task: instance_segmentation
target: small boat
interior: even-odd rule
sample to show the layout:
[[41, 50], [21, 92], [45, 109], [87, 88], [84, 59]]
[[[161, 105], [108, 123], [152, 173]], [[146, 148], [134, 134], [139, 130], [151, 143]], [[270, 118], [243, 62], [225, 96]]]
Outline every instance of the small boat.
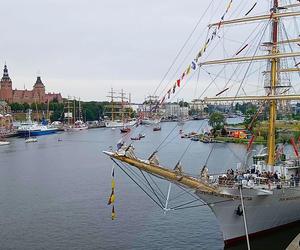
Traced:
[[145, 138], [145, 134], [140, 134], [136, 137], [132, 137], [131, 140], [139, 140], [143, 138]]
[[67, 126], [65, 129], [65, 131], [70, 132], [75, 132], [85, 130], [89, 129], [88, 128], [88, 126], [81, 120], [77, 120], [74, 124], [74, 125]]
[[131, 137], [131, 140], [138, 140], [142, 139], [138, 136], [136, 137]]
[[127, 127], [122, 128], [120, 129], [121, 133], [129, 133], [131, 130], [131, 128]]
[[37, 138], [35, 137], [31, 137], [31, 132], [29, 128], [28, 138], [27, 136], [25, 139], [25, 143], [32, 143], [37, 142]]
[[204, 136], [200, 138], [200, 142], [205, 143], [212, 143], [213, 142], [211, 138], [209, 137]]
[[107, 128], [111, 128], [124, 127], [124, 126], [129, 127], [133, 126], [137, 124], [137, 121], [136, 120], [132, 120], [130, 121], [124, 122], [120, 120], [115, 120], [117, 121], [107, 121], [106, 120], [105, 125]]
[[195, 136], [190, 139], [193, 141], [199, 141], [199, 136]]
[[145, 134], [139, 134], [140, 139], [141, 138], [145, 138]]
[[36, 137], [29, 137], [25, 139], [25, 143], [33, 143], [38, 141]]
[[154, 126], [153, 131], [161, 131], [161, 127], [159, 126], [155, 127]]
[[141, 124], [144, 125], [153, 125], [157, 124], [161, 122], [161, 118], [145, 118], [141, 119]]
[[181, 132], [181, 138], [192, 138], [198, 136], [200, 136], [195, 132], [189, 132], [191, 133], [183, 134]]
[[0, 141], [0, 146], [10, 145], [9, 144], [11, 143], [8, 141]]

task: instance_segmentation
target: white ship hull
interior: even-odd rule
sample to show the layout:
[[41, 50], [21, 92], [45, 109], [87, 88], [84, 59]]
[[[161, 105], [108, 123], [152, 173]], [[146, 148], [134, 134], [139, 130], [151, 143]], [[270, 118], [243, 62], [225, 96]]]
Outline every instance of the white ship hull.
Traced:
[[[256, 234], [283, 226], [295, 222], [300, 221], [300, 187], [296, 188], [278, 189], [274, 190], [273, 194], [259, 195], [253, 195], [252, 198], [249, 194], [249, 190], [243, 190], [244, 196], [244, 202], [246, 214], [248, 233], [251, 237]], [[224, 238], [225, 245], [229, 245], [235, 241], [241, 240], [245, 238], [245, 228], [242, 216], [237, 215], [236, 211], [241, 202], [239, 198], [232, 200], [227, 197], [218, 196], [196, 192], [196, 193], [205, 203], [210, 204], [209, 206], [217, 218]]]
[[65, 128], [65, 131], [70, 132], [75, 132], [85, 130], [89, 129], [88, 128], [88, 126], [82, 126], [78, 127], [71, 127]]
[[161, 119], [142, 119], [141, 122], [142, 125], [154, 125], [160, 123]]
[[107, 121], [109, 122], [105, 122], [105, 126], [108, 128], [126, 127], [130, 127], [135, 125], [136, 123], [136, 121], [131, 121], [126, 123], [115, 121]]
[[9, 144], [11, 143], [7, 141], [0, 141], [0, 146], [10, 145]]

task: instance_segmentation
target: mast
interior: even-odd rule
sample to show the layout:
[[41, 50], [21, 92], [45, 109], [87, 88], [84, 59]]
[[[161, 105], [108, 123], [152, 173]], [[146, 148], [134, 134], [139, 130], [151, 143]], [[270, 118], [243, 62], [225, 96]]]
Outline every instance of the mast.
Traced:
[[128, 114], [130, 120], [131, 117], [131, 93], [129, 93], [128, 98], [129, 109], [129, 113]]
[[112, 90], [108, 93], [111, 95], [107, 96], [111, 98], [111, 121], [114, 122], [114, 95], [115, 91], [114, 93], [113, 88], [110, 89]]
[[[270, 166], [274, 166], [275, 160], [275, 143], [276, 145], [275, 138], [276, 140], [275, 135], [276, 132], [275, 127], [277, 108], [277, 104], [276, 100], [271, 100], [270, 103], [269, 125], [268, 142], [267, 149], [268, 147], [268, 157], [267, 164]], [[271, 71], [270, 94], [272, 95], [276, 95], [276, 87], [278, 80], [278, 59], [274, 58], [272, 59], [271, 60]], [[272, 40], [273, 46], [271, 52], [272, 56], [278, 53], [277, 43], [278, 41], [278, 18], [274, 18], [272, 21]], [[275, 14], [277, 12], [278, 8], [278, 0], [273, 0], [273, 6], [272, 10]]]
[[81, 108], [81, 104], [80, 99], [79, 97], [79, 101], [78, 106], [79, 109], [78, 114], [79, 112], [78, 117], [79, 120], [83, 120]]
[[67, 124], [70, 128], [71, 122], [73, 119], [73, 109], [71, 105], [72, 104], [71, 102], [71, 98], [72, 97], [68, 96], [66, 106], [65, 105], [64, 110], [67, 109], [67, 113], [65, 113], [65, 119], [67, 119]]
[[73, 123], [75, 123], [76, 119], [76, 99], [74, 96], [73, 104], [73, 108], [74, 110], [73, 111], [74, 115], [73, 119]]
[[124, 94], [125, 96], [123, 89], [121, 89], [121, 94], [120, 92], [121, 96], [121, 119], [123, 123], [124, 126]]
[[39, 122], [39, 113], [37, 103], [35, 98], [35, 102], [36, 114], [37, 121]]
[[50, 116], [49, 107], [50, 103], [49, 105], [49, 100], [48, 98], [47, 105], [47, 120], [50, 121]]

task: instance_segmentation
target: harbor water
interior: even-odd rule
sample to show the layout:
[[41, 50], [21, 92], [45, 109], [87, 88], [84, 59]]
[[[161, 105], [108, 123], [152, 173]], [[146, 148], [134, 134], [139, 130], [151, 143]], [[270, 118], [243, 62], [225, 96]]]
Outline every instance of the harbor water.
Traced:
[[[103, 128], [70, 133], [61, 133], [39, 137], [37, 143], [27, 144], [20, 138], [10, 138], [11, 144], [0, 148], [0, 249], [149, 249], [224, 249], [222, 235], [215, 217], [207, 205], [165, 213], [145, 195], [143, 191], [116, 166], [115, 170], [116, 192], [116, 219], [111, 221], [111, 208], [107, 203], [111, 190], [111, 177], [112, 161], [101, 152], [115, 146], [121, 137], [120, 130]], [[153, 132], [151, 127], [142, 126], [135, 129], [131, 134], [144, 133], [147, 137], [134, 143], [136, 154], [142, 158], [146, 158], [159, 147], [158, 156], [162, 165], [173, 168], [180, 158], [184, 171], [197, 175], [205, 163], [211, 173], [221, 173], [229, 168], [236, 168], [237, 164], [244, 161], [246, 146], [234, 144], [205, 144], [180, 138], [179, 132], [180, 128], [185, 132], [197, 131], [202, 132], [208, 129], [205, 121], [192, 121], [178, 127], [177, 123], [163, 123], [161, 132]], [[253, 249], [284, 249], [296, 235], [300, 233], [299, 224], [250, 241]], [[158, 179], [162, 191], [167, 192], [168, 183]], [[243, 242], [231, 249], [246, 249], [246, 243]], [[175, 187], [171, 192], [171, 197], [175, 197], [178, 191]]]

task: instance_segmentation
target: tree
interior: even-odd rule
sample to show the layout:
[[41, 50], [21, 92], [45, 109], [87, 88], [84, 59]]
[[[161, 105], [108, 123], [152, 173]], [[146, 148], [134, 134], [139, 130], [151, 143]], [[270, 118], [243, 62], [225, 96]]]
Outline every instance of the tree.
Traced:
[[214, 130], [219, 130], [223, 128], [225, 124], [225, 118], [223, 114], [219, 112], [216, 112], [212, 113], [209, 117], [209, 119], [208, 124], [212, 127], [213, 127]]
[[182, 100], [180, 101], [179, 102], [179, 106], [182, 107], [189, 107], [189, 103]]
[[23, 106], [23, 112], [27, 112], [28, 110], [29, 108], [30, 110], [30, 105], [28, 103], [24, 103]]

